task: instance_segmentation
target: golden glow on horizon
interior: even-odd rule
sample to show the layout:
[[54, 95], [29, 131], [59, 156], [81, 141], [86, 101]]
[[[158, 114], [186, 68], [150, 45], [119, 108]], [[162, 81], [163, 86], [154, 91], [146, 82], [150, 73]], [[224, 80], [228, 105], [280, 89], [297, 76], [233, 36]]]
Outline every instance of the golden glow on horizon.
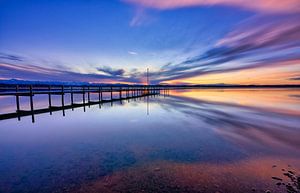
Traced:
[[[295, 115], [300, 116], [300, 110], [299, 98], [290, 96], [298, 96], [300, 92], [300, 89], [285, 89], [283, 93], [281, 89], [228, 89], [196, 89], [194, 90], [187, 90], [183, 91], [177, 90], [171, 91], [172, 95], [180, 97], [184, 97], [193, 99], [207, 101], [216, 103], [233, 104], [239, 105], [259, 108], [272, 109], [272, 111]], [[274, 104], [276, 104], [276, 109], [274, 108]]]
[[300, 61], [293, 61], [293, 63], [281, 63], [281, 65], [274, 65], [272, 68], [268, 67], [263, 67], [259, 68], [242, 70], [233, 72], [227, 72], [223, 73], [211, 74], [200, 75], [195, 77], [166, 81], [163, 83], [172, 84], [223, 84], [221, 83], [228, 84], [236, 84], [247, 85], [251, 84], [260, 85], [271, 85], [296, 84], [300, 84], [300, 80], [290, 80], [290, 78], [297, 77], [299, 76], [300, 66]]

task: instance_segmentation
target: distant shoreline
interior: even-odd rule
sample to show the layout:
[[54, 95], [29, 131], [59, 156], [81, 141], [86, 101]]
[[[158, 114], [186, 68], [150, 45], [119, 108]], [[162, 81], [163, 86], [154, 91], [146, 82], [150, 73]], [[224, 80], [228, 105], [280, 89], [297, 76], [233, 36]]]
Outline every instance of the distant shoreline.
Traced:
[[300, 85], [147, 85], [137, 84], [133, 85], [123, 84], [83, 84], [74, 83], [74, 84], [70, 83], [66, 84], [62, 83], [53, 83], [55, 84], [47, 83], [0, 83], [0, 87], [8, 87], [25, 86], [23, 87], [30, 86], [51, 86], [56, 87], [54, 86], [59, 86], [72, 87], [70, 86], [77, 87], [89, 87], [87, 86], [94, 87], [148, 87], [146, 86], [152, 87], [156, 87], [177, 89], [181, 89], [202, 88], [220, 88], [224, 89], [229, 88], [300, 88]]

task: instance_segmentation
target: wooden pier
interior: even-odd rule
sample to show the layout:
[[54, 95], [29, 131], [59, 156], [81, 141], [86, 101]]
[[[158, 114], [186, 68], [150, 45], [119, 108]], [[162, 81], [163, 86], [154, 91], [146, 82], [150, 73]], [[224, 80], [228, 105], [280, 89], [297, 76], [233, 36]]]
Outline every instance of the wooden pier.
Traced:
[[[55, 111], [62, 111], [65, 117], [65, 110], [70, 109], [74, 110], [74, 108], [83, 107], [85, 112], [85, 107], [98, 104], [100, 108], [103, 103], [109, 103], [113, 104], [114, 101], [120, 101], [122, 104], [122, 100], [127, 100], [134, 99], [142, 97], [158, 95], [163, 94], [164, 96], [169, 93], [169, 89], [164, 87], [158, 86], [82, 86], [46, 85], [42, 86], [38, 85], [33, 86], [33, 85], [11, 85], [7, 86], [0, 86], [0, 96], [10, 96], [15, 97], [16, 101], [16, 112], [4, 114], [0, 114], [0, 120], [15, 118], [19, 120], [24, 116], [32, 116], [32, 122], [35, 122], [34, 114], [50, 113], [50, 115]], [[34, 96], [41, 95], [47, 96], [48, 100], [48, 108], [34, 109]], [[25, 97], [29, 98], [30, 110], [22, 110], [20, 107], [20, 97]], [[57, 95], [61, 97], [61, 106], [52, 106], [52, 96], [54, 96]], [[82, 99], [82, 103], [74, 103], [74, 95], [79, 95]], [[66, 93], [70, 95], [70, 104], [66, 105], [65, 102], [65, 97]], [[91, 100], [91, 94], [97, 94], [97, 100]], [[104, 99], [103, 95], [105, 94], [111, 96], [107, 99]]]

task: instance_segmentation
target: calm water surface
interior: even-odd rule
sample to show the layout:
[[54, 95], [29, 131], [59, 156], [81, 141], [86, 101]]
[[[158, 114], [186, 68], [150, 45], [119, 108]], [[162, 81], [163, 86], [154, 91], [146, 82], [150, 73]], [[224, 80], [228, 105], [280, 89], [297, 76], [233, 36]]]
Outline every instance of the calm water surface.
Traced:
[[[0, 121], [0, 192], [139, 192], [264, 192], [268, 190], [272, 192], [299, 192], [300, 175], [300, 90], [292, 89], [228, 89], [224, 90], [212, 89], [202, 90], [180, 90], [172, 91], [169, 96], [159, 96], [128, 101], [122, 103], [104, 104], [100, 109], [97, 104], [86, 109], [84, 113], [82, 108], [66, 111], [66, 116], [62, 116], [62, 112], [55, 112], [51, 115], [47, 114], [35, 115], [36, 123], [31, 123], [31, 117], [22, 117], [20, 121], [13, 119]], [[0, 100], [0, 113], [11, 112], [15, 110], [14, 98], [3, 96]], [[35, 107], [47, 107], [47, 96], [35, 97]], [[22, 108], [28, 108], [28, 98], [22, 100]]]

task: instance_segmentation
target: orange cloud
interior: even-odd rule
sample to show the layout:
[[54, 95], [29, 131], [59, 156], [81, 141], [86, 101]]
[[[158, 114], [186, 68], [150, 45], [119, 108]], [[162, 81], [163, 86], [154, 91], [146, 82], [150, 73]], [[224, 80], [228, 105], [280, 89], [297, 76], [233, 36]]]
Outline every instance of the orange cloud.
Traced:
[[285, 1], [279, 0], [123, 0], [123, 1], [141, 6], [146, 7], [163, 10], [168, 9], [173, 9], [186, 7], [199, 6], [212, 6], [216, 5], [231, 6], [240, 7], [245, 9], [257, 11], [262, 12], [300, 12], [300, 0], [283, 0]]
[[229, 84], [236, 84], [247, 85], [251, 84], [262, 85], [287, 84], [300, 84], [300, 80], [292, 80], [293, 77], [298, 77], [299, 73], [300, 65], [300, 60], [291, 61], [283, 62], [272, 64], [272, 68], [266, 66], [260, 67], [253, 69], [246, 69], [235, 71], [229, 72], [225, 72], [209, 74], [201, 75], [188, 78], [178, 79], [168, 81], [164, 81], [163, 83], [172, 84], [176, 84], [180, 81], [180, 84], [218, 84], [222, 83]]

